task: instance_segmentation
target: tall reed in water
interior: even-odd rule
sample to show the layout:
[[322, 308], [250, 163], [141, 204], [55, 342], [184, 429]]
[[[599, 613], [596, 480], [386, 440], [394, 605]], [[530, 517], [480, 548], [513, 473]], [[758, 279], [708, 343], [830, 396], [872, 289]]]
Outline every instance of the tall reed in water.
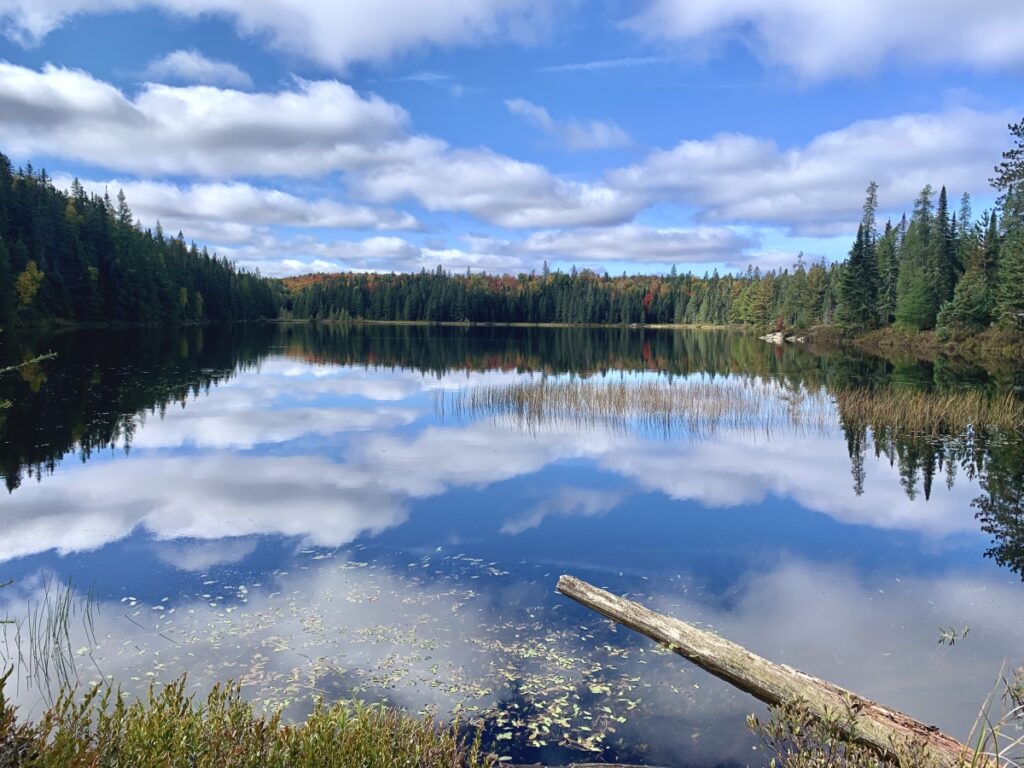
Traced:
[[565, 422], [588, 425], [602, 424], [707, 434], [721, 428], [771, 431], [782, 427], [825, 430], [836, 424], [836, 411], [846, 424], [885, 425], [900, 433], [939, 434], [959, 433], [967, 429], [1024, 429], [1024, 404], [1013, 395], [992, 396], [980, 391], [968, 390], [936, 393], [899, 387], [883, 389], [850, 388], [810, 390], [741, 379], [619, 382], [538, 379], [437, 395], [436, 408], [441, 417], [472, 418], [487, 416], [509, 419], [518, 426], [533, 429]]

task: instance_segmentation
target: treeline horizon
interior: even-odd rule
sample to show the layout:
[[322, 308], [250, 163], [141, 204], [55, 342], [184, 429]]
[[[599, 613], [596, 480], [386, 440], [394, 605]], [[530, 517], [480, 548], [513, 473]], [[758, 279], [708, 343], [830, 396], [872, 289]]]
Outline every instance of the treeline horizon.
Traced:
[[966, 192], [953, 211], [945, 186], [937, 194], [930, 184], [921, 190], [910, 216], [878, 226], [878, 185], [870, 181], [855, 240], [846, 261], [805, 263], [802, 253], [792, 269], [762, 271], [749, 266], [745, 274], [679, 274], [674, 266], [668, 275], [610, 275], [573, 267], [569, 273], [548, 270], [515, 276], [480, 273], [457, 275], [438, 269], [415, 274], [346, 272], [289, 278], [281, 315], [291, 319], [505, 323], [620, 324], [742, 324], [781, 329], [833, 325], [855, 332], [895, 325], [919, 331], [937, 329], [942, 337], [974, 333], [995, 325], [1019, 331], [1024, 329], [1024, 121], [1009, 126], [1013, 141], [990, 181], [999, 194], [996, 208], [975, 218]]
[[854, 243], [845, 262], [805, 262], [802, 253], [792, 268], [762, 272], [750, 266], [744, 274], [680, 273], [609, 276], [589, 269], [533, 272], [518, 275], [446, 272], [442, 267], [417, 273], [322, 273], [278, 280], [237, 268], [232, 262], [186, 242], [183, 233], [168, 238], [159, 227], [144, 230], [133, 215], [124, 196], [88, 195], [76, 179], [68, 193], [56, 189], [44, 170], [13, 169], [7, 157], [0, 153], [0, 325], [64, 322], [71, 324], [177, 324], [279, 319], [334, 321], [405, 321], [466, 323], [747, 325], [782, 330], [827, 325], [857, 333], [893, 325], [914, 330], [937, 330], [942, 339], [978, 333], [992, 326], [1024, 331], [1024, 121], [1009, 126], [1013, 142], [990, 181], [999, 194], [996, 208], [975, 218], [967, 193], [952, 207], [946, 189], [923, 188], [909, 217], [878, 225], [878, 185], [870, 182]]
[[276, 318], [278, 311], [279, 283], [238, 268], [228, 260], [186, 243], [183, 233], [168, 238], [158, 224], [155, 230], [143, 229], [135, 219], [122, 192], [113, 201], [109, 195], [88, 194], [76, 178], [68, 192], [56, 189], [45, 170], [37, 172], [31, 165], [14, 170], [8, 157], [0, 152], [0, 326], [57, 322], [86, 325], [180, 324], [226, 322]]

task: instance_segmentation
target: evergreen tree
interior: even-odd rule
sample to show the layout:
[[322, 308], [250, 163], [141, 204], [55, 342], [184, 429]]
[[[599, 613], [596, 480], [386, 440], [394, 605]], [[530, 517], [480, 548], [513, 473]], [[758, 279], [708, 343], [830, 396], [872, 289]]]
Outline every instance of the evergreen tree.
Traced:
[[930, 260], [930, 271], [934, 280], [935, 306], [939, 308], [952, 298], [958, 275], [955, 236], [953, 225], [950, 219], [946, 188], [943, 186], [940, 191], [937, 210], [929, 244]]
[[1001, 193], [998, 202], [1002, 211], [1001, 222], [1002, 233], [997, 270], [996, 313], [1001, 324], [1013, 328], [1024, 329], [1024, 120], [1008, 126], [1014, 142], [1012, 147], [1003, 154], [1002, 162], [996, 168], [996, 174], [991, 183]]
[[897, 285], [896, 322], [907, 327], [920, 330], [934, 327], [937, 311], [931, 253], [932, 255], [934, 218], [931, 198], [933, 190], [929, 184], [922, 190], [915, 204], [915, 209], [902, 240], [900, 267]]
[[877, 246], [877, 258], [879, 277], [879, 320], [884, 325], [895, 321], [897, 302], [897, 291], [899, 272], [898, 231], [892, 227], [891, 222], [887, 221], [885, 230]]

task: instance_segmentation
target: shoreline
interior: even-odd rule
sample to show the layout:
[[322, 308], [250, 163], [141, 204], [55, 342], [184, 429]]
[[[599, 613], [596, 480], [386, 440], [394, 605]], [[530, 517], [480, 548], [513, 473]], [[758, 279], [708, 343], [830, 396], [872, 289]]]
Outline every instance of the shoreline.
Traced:
[[[911, 358], [926, 362], [944, 358], [995, 369], [1024, 368], [1024, 334], [994, 327], [972, 334], [963, 334], [941, 341], [934, 330], [919, 331], [890, 326], [851, 336], [832, 324], [804, 329], [787, 329], [786, 333], [806, 337], [806, 346], [829, 347], [852, 346], [861, 351], [891, 360]], [[148, 323], [72, 323], [55, 321], [17, 326], [0, 326], [0, 334], [25, 332], [58, 334], [76, 331], [109, 331], [200, 328], [224, 325], [274, 325], [377, 326], [463, 328], [597, 329], [631, 331], [661, 330], [672, 331], [723, 331], [761, 336], [772, 333], [774, 329], [738, 324], [612, 323], [507, 322], [345, 319], [347, 320], [284, 318], [222, 322]]]

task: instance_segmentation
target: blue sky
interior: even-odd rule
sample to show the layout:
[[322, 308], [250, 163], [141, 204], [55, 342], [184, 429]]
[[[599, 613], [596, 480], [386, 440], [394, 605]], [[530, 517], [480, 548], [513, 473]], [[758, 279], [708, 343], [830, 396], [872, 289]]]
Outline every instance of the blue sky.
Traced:
[[60, 185], [77, 175], [92, 190], [123, 188], [143, 226], [161, 225], [268, 274], [285, 275], [317, 270], [416, 270], [427, 267], [517, 272], [574, 265], [612, 272], [765, 268], [791, 264], [801, 249], [809, 259], [844, 257], [868, 180], [878, 180], [884, 213], [902, 213], [925, 182], [974, 195], [976, 213], [993, 202], [986, 181], [1008, 139], [1006, 124], [1022, 115], [1024, 3], [983, 0], [966, 9], [952, 0], [839, 0], [829, 4], [792, 0], [458, 0], [351, 0], [341, 4], [320, 0], [0, 0], [0, 148], [17, 162], [45, 166]]

